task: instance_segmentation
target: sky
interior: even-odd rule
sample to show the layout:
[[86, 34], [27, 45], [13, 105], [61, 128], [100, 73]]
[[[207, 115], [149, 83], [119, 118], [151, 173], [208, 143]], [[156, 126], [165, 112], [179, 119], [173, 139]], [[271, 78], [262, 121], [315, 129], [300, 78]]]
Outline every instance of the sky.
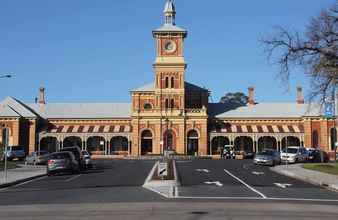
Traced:
[[[9, 79], [0, 79], [0, 100], [10, 95], [26, 102], [34, 102], [40, 86], [45, 86], [47, 102], [130, 102], [130, 90], [151, 82], [155, 78], [152, 65], [155, 60], [155, 43], [152, 37], [152, 30], [163, 25], [163, 9], [165, 0], [30, 0], [0, 0], [0, 74], [14, 73], [14, 77]], [[207, 88], [212, 91], [211, 101], [217, 102], [224, 93], [241, 91], [246, 93], [249, 86], [254, 86], [256, 99], [260, 102], [295, 102], [295, 86], [302, 85], [308, 94], [309, 84], [301, 69], [297, 69], [293, 72], [290, 84], [290, 90], [277, 78], [278, 68], [267, 60], [264, 48], [259, 41], [261, 37], [271, 34], [277, 24], [292, 30], [304, 31], [311, 18], [319, 14], [321, 10], [333, 5], [337, 0], [208, 0], [175, 0], [177, 13], [176, 24], [188, 30], [188, 36], [185, 42], [185, 56], [188, 66], [185, 77], [187, 81]]]

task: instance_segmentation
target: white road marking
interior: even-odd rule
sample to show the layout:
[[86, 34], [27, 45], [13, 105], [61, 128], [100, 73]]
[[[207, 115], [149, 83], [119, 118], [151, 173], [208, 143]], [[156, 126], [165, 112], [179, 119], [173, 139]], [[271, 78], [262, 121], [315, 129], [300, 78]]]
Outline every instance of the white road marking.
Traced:
[[267, 197], [262, 193], [252, 187], [239, 178], [234, 175], [230, 172], [228, 170], [224, 169], [225, 172], [229, 175], [234, 178], [238, 181], [244, 185], [252, 191], [256, 193], [262, 197], [262, 198], [266, 199]]
[[210, 185], [215, 185], [221, 187], [224, 185], [222, 183], [218, 181], [213, 181], [215, 182], [204, 182], [205, 184]]
[[80, 175], [77, 175], [73, 177], [66, 180], [65, 181], [65, 182], [69, 182], [78, 178], [81, 176], [82, 176], [82, 174], [78, 174]]
[[252, 174], [257, 175], [264, 175], [264, 172], [261, 172], [253, 171]]
[[295, 198], [271, 198], [253, 197], [199, 197], [183, 196], [179, 196], [178, 199], [206, 199], [225, 200], [263, 200], [270, 201], [268, 200], [275, 201], [301, 201], [318, 202], [338, 202], [338, 200], [330, 199], [313, 199]]
[[209, 173], [211, 172], [207, 169], [196, 169], [197, 172], [202, 172]]
[[277, 186], [285, 189], [286, 188], [292, 186], [292, 184], [278, 183], [273, 183]]
[[47, 178], [47, 176], [42, 176], [42, 177], [30, 180], [31, 181], [28, 181], [15, 185], [0, 189], [0, 193], [2, 191], [4, 191], [11, 188], [16, 188], [23, 185], [33, 182], [41, 180]]

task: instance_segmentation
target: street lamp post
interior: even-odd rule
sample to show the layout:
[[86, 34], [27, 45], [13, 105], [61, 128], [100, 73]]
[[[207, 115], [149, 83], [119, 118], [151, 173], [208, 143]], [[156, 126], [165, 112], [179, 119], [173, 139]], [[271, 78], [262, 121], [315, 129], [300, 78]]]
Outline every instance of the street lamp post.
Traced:
[[13, 76], [9, 74], [5, 74], [7, 75], [0, 75], [0, 78], [11, 78]]

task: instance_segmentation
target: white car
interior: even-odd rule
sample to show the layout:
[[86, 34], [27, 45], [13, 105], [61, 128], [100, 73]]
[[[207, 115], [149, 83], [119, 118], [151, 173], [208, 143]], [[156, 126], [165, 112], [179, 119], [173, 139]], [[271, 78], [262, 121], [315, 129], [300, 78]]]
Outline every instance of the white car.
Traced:
[[305, 148], [296, 146], [290, 146], [290, 147], [283, 149], [283, 151], [281, 153], [281, 160], [284, 162], [292, 163], [301, 162], [305, 162], [307, 161], [309, 157], [309, 153]]

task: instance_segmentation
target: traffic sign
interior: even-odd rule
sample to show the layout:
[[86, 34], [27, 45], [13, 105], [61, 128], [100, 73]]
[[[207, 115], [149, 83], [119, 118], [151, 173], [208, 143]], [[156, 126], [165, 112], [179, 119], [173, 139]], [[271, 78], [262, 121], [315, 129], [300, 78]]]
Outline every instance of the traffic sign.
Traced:
[[163, 177], [168, 176], [168, 163], [164, 162], [160, 162], [162, 163], [159, 163], [158, 168], [158, 176]]

